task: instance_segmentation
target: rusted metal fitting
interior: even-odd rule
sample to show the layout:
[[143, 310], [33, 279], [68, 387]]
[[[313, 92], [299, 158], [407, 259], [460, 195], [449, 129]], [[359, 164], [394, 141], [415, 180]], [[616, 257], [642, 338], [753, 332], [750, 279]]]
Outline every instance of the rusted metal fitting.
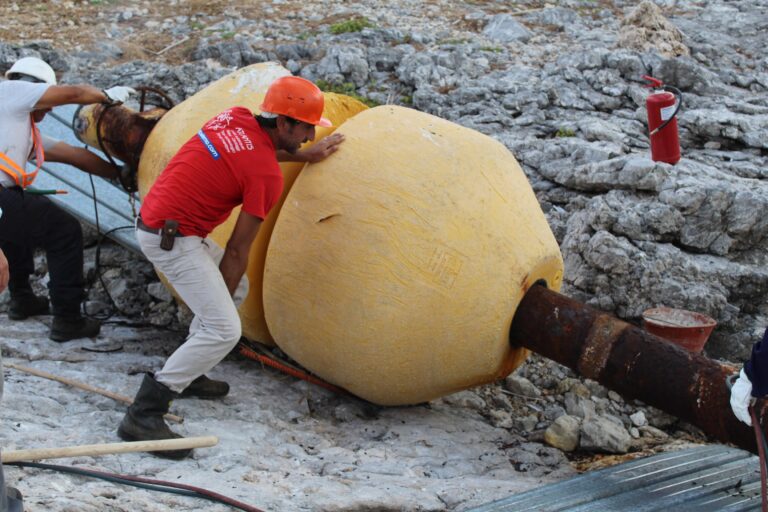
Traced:
[[114, 106], [99, 104], [83, 105], [76, 111], [73, 122], [73, 131], [80, 141], [126, 163], [134, 173], [136, 172], [141, 152], [149, 134], [159, 120], [168, 111], [163, 108], [155, 108], [142, 112], [137, 112], [123, 105]]
[[[638, 399], [693, 424], [715, 439], [757, 453], [756, 441], [752, 430], [733, 416], [729, 403], [730, 393], [725, 383], [726, 377], [738, 371], [735, 367], [717, 362], [702, 355], [690, 352], [612, 316], [537, 285], [527, 292], [517, 309], [510, 330], [510, 341], [513, 345], [522, 346], [564, 365], [628, 398]], [[763, 401], [756, 409], [764, 433], [768, 408]]]

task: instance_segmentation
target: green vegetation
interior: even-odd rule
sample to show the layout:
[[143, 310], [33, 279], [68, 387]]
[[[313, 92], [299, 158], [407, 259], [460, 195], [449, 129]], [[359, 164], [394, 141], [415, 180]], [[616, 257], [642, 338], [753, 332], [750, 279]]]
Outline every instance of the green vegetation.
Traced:
[[190, 24], [190, 28], [194, 30], [202, 30], [204, 27], [205, 29], [205, 24], [202, 23], [198, 21], [195, 21]]
[[569, 137], [573, 137], [575, 136], [575, 132], [573, 129], [569, 128], [559, 128], [555, 134], [555, 137], [560, 138]]
[[483, 51], [491, 52], [495, 53], [499, 53], [503, 52], [503, 48], [499, 47], [481, 47], [483, 48], [479, 48]]
[[413, 97], [410, 95], [405, 95], [401, 96], [401, 104], [409, 106], [413, 105]]
[[454, 38], [450, 39], [446, 39], [438, 41], [438, 44], [443, 45], [459, 45], [466, 44], [470, 41], [469, 40], [465, 38]]
[[330, 32], [336, 35], [346, 33], [358, 32], [366, 28], [374, 26], [371, 21], [364, 17], [359, 17], [330, 25]]
[[232, 31], [226, 31], [220, 34], [220, 36], [221, 38], [226, 40], [231, 39], [236, 35], [236, 32]]
[[357, 94], [354, 84], [350, 82], [345, 82], [341, 84], [331, 83], [325, 80], [321, 79], [316, 81], [316, 84], [322, 91], [343, 94], [351, 97], [370, 107], [374, 107], [379, 105], [379, 103], [375, 101]]

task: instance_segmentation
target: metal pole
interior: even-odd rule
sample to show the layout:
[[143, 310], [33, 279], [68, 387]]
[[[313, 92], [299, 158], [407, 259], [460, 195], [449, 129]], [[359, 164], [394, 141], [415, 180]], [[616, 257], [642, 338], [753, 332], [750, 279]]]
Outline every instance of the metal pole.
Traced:
[[[517, 309], [510, 330], [510, 342], [514, 345], [522, 346], [564, 365], [628, 398], [635, 398], [691, 423], [702, 429], [706, 434], [724, 443], [731, 443], [757, 454], [756, 440], [750, 428], [735, 418], [729, 406], [730, 393], [725, 383], [726, 377], [736, 372], [736, 368], [688, 351], [621, 320], [537, 285], [527, 292]], [[755, 410], [766, 432], [764, 418], [768, 408], [763, 401]]]

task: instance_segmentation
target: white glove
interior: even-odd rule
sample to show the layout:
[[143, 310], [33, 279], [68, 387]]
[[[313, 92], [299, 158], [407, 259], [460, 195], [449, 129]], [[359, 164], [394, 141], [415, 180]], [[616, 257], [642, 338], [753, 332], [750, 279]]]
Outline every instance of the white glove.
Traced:
[[730, 404], [734, 414], [739, 420], [751, 426], [752, 422], [748, 408], [752, 401], [752, 384], [748, 377], [742, 369], [737, 380], [734, 383], [731, 389]]
[[102, 90], [111, 104], [118, 103], [124, 103], [128, 99], [131, 94], [136, 94], [136, 90], [130, 87], [122, 86], [117, 86], [104, 90]]

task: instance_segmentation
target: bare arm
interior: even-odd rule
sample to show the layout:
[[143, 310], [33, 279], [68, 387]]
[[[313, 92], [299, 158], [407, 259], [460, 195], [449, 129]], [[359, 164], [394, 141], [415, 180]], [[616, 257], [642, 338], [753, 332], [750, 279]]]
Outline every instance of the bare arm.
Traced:
[[339, 133], [335, 133], [326, 137], [309, 147], [292, 154], [286, 151], [281, 150], [277, 151], [277, 157], [278, 161], [288, 161], [316, 163], [326, 158], [338, 150], [341, 143], [345, 140], [345, 136]]
[[7, 260], [1, 249], [0, 251], [0, 292], [4, 291], [8, 283], [9, 279], [9, 268]]
[[255, 239], [262, 221], [261, 219], [241, 211], [238, 218], [233, 231], [229, 239], [222, 259], [219, 268], [230, 293], [231, 296], [237, 287], [239, 282], [247, 268], [250, 249], [252, 243]]
[[88, 85], [56, 85], [48, 88], [35, 105], [35, 110], [47, 109], [66, 104], [86, 104], [101, 103], [109, 100], [103, 91], [95, 87]]
[[110, 179], [114, 179], [118, 177], [118, 169], [92, 152], [86, 149], [75, 147], [63, 142], [59, 142], [44, 152], [46, 161], [66, 163], [74, 166], [81, 170], [94, 175]]

